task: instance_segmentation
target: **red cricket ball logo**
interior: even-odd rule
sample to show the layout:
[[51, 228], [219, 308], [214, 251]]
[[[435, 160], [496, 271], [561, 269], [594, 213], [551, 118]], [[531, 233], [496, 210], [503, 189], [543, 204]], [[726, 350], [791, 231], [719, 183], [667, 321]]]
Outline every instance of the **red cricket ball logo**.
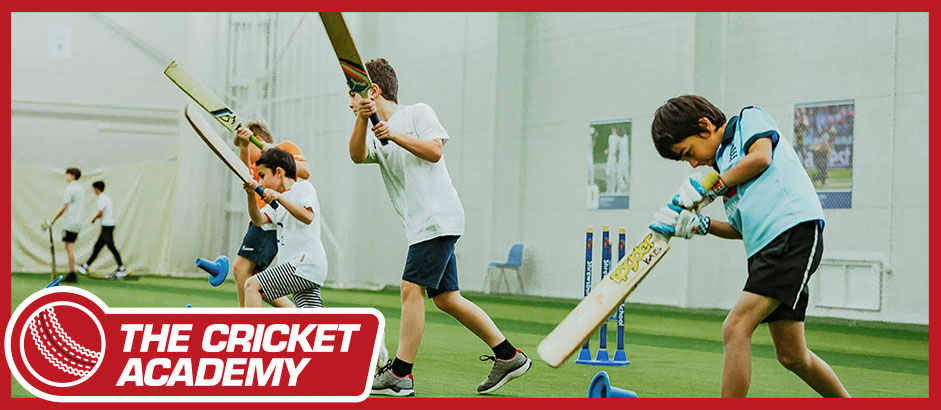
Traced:
[[34, 311], [23, 328], [20, 340], [20, 349], [23, 362], [33, 376], [49, 385], [59, 387], [70, 387], [81, 383], [91, 377], [98, 368], [105, 349], [105, 339], [102, 327], [97, 318], [84, 307], [74, 303], [62, 301], [49, 303]]

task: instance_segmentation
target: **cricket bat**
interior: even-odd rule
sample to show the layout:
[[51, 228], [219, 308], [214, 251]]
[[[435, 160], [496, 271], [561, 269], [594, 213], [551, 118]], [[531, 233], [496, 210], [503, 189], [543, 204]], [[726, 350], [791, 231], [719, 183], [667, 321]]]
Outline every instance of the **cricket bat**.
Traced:
[[[244, 183], [254, 180], [250, 171], [246, 164], [235, 154], [216, 132], [212, 129], [210, 124], [205, 118], [192, 104], [187, 104], [185, 110], [185, 117], [196, 132], [216, 156]], [[264, 198], [264, 189], [259, 185], [254, 191]], [[271, 206], [276, 209], [278, 204], [272, 201]]]
[[[634, 290], [669, 249], [669, 238], [650, 230], [645, 236], [591, 292], [577, 305], [537, 347], [537, 351], [541, 359], [552, 367], [557, 367], [570, 356], [595, 329], [607, 320], [610, 315]], [[718, 174], [710, 173], [702, 182], [703, 187], [713, 187], [718, 181]], [[694, 208], [697, 212], [712, 202], [711, 196], [704, 196], [703, 200]]]
[[[369, 98], [368, 90], [371, 86], [371, 81], [343, 17], [341, 12], [320, 12], [319, 14], [336, 55], [347, 82], [349, 91], [359, 94], [362, 98]], [[377, 114], [371, 114], [370, 119], [374, 126], [380, 122]], [[381, 140], [382, 146], [389, 143], [385, 140]]]
[[52, 262], [52, 270], [51, 274], [53, 279], [56, 279], [58, 277], [56, 270], [55, 253], [54, 242], [52, 230], [52, 224], [48, 221], [44, 221], [41, 226], [41, 230], [48, 231], [49, 243]]
[[[238, 115], [233, 111], [209, 89], [198, 81], [173, 60], [167, 67], [163, 73], [183, 91], [209, 113], [228, 130], [233, 132], [242, 126], [242, 122]], [[249, 140], [259, 148], [262, 148], [262, 144], [254, 134]]]

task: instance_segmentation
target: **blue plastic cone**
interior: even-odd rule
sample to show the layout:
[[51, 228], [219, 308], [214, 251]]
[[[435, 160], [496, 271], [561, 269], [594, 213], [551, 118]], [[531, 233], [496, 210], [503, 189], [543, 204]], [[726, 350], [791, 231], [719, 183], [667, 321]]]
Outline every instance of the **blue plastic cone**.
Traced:
[[637, 394], [632, 391], [611, 386], [608, 374], [604, 371], [600, 371], [594, 376], [589, 385], [587, 398], [637, 398]]
[[60, 281], [63, 279], [63, 276], [61, 275], [54, 280], [45, 286], [44, 287], [44, 288], [48, 288], [52, 287], [59, 286]]
[[229, 271], [229, 261], [226, 255], [220, 255], [215, 261], [211, 261], [201, 258], [196, 259], [195, 266], [209, 273], [209, 281], [212, 286], [216, 287], [222, 284], [225, 280]]

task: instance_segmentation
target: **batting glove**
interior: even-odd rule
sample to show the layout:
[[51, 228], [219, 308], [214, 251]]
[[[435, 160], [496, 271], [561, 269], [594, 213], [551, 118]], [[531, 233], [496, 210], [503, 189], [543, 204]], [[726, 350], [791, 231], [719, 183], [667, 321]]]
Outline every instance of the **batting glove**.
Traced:
[[689, 239], [696, 235], [707, 235], [711, 222], [711, 218], [684, 209], [676, 204], [677, 199], [675, 196], [673, 201], [663, 207], [654, 215], [654, 219], [649, 226], [651, 230], [665, 236], [674, 236]]

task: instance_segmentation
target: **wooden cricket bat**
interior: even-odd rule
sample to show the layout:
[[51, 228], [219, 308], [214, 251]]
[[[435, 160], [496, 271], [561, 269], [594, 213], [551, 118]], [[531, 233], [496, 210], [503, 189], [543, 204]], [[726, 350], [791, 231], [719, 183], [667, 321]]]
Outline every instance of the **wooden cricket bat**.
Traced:
[[[557, 326], [536, 348], [541, 359], [552, 367], [557, 367], [570, 356], [595, 329], [607, 320], [611, 314], [634, 290], [669, 249], [669, 239], [649, 229], [645, 236], [618, 264]], [[702, 182], [703, 187], [713, 187], [718, 181], [718, 174], [710, 173]], [[703, 200], [695, 207], [697, 212], [713, 201], [710, 196], [704, 196]]]
[[49, 241], [51, 257], [51, 267], [52, 269], [51, 274], [53, 280], [57, 278], [57, 274], [55, 256], [54, 240], [53, 238], [52, 225], [48, 221], [44, 221], [42, 225], [42, 230], [47, 230], [48, 232]]
[[[319, 14], [332, 45], [346, 79], [349, 91], [359, 94], [362, 98], [369, 98], [369, 89], [371, 85], [371, 81], [341, 12], [320, 12]], [[377, 114], [371, 114], [370, 119], [374, 126], [380, 122]], [[385, 140], [380, 141], [384, 146], [389, 142]]]
[[[205, 118], [192, 104], [187, 104], [185, 110], [185, 117], [196, 132], [211, 150], [237, 177], [245, 183], [254, 180], [249, 169], [212, 128], [210, 124]], [[259, 185], [254, 191], [264, 198], [264, 189]], [[277, 209], [277, 203], [272, 202], [271, 206]]]
[[[177, 63], [173, 60], [164, 71], [165, 75], [228, 130], [233, 132], [243, 125], [239, 116], [233, 111], [219, 98], [215, 94], [186, 71]], [[254, 134], [249, 140], [259, 148], [262, 148], [262, 144]]]

